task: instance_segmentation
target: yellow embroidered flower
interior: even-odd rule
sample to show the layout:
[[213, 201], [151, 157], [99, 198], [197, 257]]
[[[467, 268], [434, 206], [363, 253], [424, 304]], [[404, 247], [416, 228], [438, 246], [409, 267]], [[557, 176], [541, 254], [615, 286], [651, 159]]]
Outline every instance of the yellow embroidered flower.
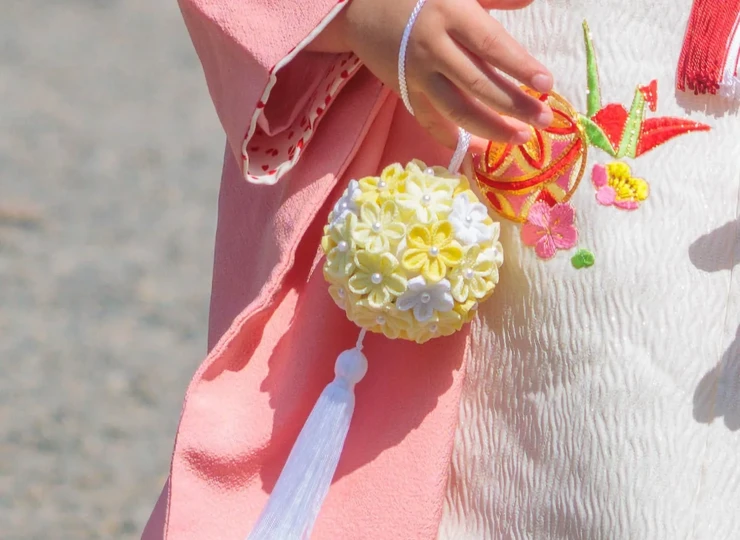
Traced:
[[649, 195], [649, 185], [644, 179], [633, 177], [629, 165], [622, 162], [612, 162], [605, 167], [599, 164], [595, 165], [592, 174], [592, 181], [597, 190], [596, 198], [599, 203], [605, 206], [613, 206], [626, 210], [634, 210], [638, 208], [640, 203], [646, 200]]
[[355, 215], [350, 213], [346, 217], [343, 223], [340, 222], [329, 228], [328, 233], [322, 240], [322, 247], [327, 257], [327, 261], [325, 267], [326, 272], [338, 279], [344, 279], [353, 272], [355, 265], [354, 261], [355, 245], [351, 232], [356, 224], [357, 219]]
[[349, 290], [358, 295], [367, 295], [368, 304], [375, 309], [384, 308], [396, 297], [404, 293], [407, 287], [407, 280], [399, 270], [399, 264], [397, 259], [389, 253], [378, 254], [360, 250], [355, 257], [356, 271], [349, 280]]
[[393, 200], [397, 191], [403, 184], [408, 174], [400, 164], [396, 163], [389, 166], [384, 169], [379, 177], [367, 177], [360, 180], [359, 183], [362, 190], [361, 201], [365, 202], [369, 201], [381, 204], [388, 200]]
[[356, 304], [350, 319], [356, 324], [373, 332], [382, 333], [390, 339], [397, 339], [405, 336], [408, 330], [412, 327], [413, 321], [410, 313], [400, 311], [391, 305], [383, 309], [376, 309], [370, 306], [368, 301], [364, 300], [360, 300]]
[[428, 282], [438, 282], [447, 276], [448, 267], [454, 267], [459, 264], [463, 256], [462, 249], [458, 242], [453, 239], [453, 227], [449, 221], [441, 221], [430, 225], [416, 225], [408, 232], [407, 239], [408, 248], [404, 253], [402, 263], [407, 270], [413, 272], [420, 272]]
[[470, 298], [479, 300], [485, 297], [488, 292], [492, 290], [495, 285], [492, 276], [496, 270], [496, 282], [498, 278], [498, 274], [494, 251], [483, 252], [479, 244], [475, 244], [468, 247], [459, 265], [451, 272], [449, 277], [452, 287], [452, 295], [457, 302], [464, 303]]
[[408, 214], [415, 216], [416, 220], [422, 223], [429, 223], [441, 219], [445, 219], [452, 207], [452, 197], [457, 181], [453, 179], [440, 178], [433, 175], [433, 171], [426, 172], [419, 170], [418, 166], [412, 163], [407, 168], [408, 176], [405, 182], [403, 192], [397, 193], [395, 199], [400, 207]]
[[363, 203], [360, 209], [360, 218], [352, 229], [352, 236], [358, 246], [374, 253], [394, 251], [405, 234], [406, 230], [405, 225], [400, 222], [400, 214], [398, 208], [394, 202], [388, 201], [380, 208], [377, 204], [370, 202]]

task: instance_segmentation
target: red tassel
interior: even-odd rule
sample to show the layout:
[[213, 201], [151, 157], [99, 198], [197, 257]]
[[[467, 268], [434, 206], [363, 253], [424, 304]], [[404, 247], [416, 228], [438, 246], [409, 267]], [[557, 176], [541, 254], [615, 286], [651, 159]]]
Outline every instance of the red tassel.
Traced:
[[677, 88], [682, 91], [691, 90], [696, 94], [718, 94], [725, 64], [728, 60], [728, 51], [737, 20], [740, 13], [740, 0], [695, 0], [689, 21], [677, 71]]

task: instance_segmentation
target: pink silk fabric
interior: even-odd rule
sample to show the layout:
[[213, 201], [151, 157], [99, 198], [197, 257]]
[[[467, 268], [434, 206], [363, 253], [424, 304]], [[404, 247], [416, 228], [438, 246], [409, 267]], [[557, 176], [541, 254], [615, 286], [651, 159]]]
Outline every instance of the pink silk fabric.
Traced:
[[[143, 539], [245, 539], [264, 505], [293, 444], [318, 395], [332, 378], [336, 355], [353, 345], [359, 331], [332, 302], [322, 275], [319, 242], [329, 210], [350, 179], [376, 174], [387, 164], [419, 158], [431, 164], [446, 164], [452, 154], [429, 139], [393, 96], [367, 70], [361, 69], [339, 94], [295, 167], [274, 186], [254, 185], [244, 180], [241, 159], [242, 143], [274, 64], [310, 33], [335, 5], [335, 1], [277, 1], [181, 0], [184, 16], [203, 66], [215, 106], [228, 137], [220, 196], [209, 335], [209, 354], [195, 374], [186, 395], [172, 459], [171, 474], [143, 534]], [[435, 539], [442, 513], [467, 351], [467, 331], [421, 346], [370, 335], [365, 344], [370, 370], [357, 389], [357, 408], [335, 479], [311, 538]], [[280, 91], [280, 99], [267, 102], [270, 117], [285, 118], [299, 114], [300, 90]], [[332, 56], [301, 53], [301, 70], [310, 81], [312, 73], [322, 73]]]

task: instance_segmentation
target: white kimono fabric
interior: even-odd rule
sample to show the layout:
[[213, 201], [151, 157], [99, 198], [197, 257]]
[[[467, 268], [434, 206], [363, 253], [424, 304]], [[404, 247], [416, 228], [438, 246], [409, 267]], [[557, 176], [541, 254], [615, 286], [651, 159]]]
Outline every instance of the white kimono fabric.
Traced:
[[[555, 74], [556, 90], [581, 114], [588, 114], [587, 65], [582, 23], [588, 21], [600, 76], [601, 105], [620, 104], [628, 111], [639, 86], [646, 101], [645, 118], [673, 117], [703, 124], [711, 129], [689, 129], [657, 145], [680, 121], [663, 128], [660, 120], [649, 124], [654, 131], [620, 158], [590, 143], [584, 175], [568, 204], [575, 210], [578, 242], [545, 261], [523, 241], [521, 224], [503, 219], [501, 233], [505, 254], [500, 283], [492, 299], [482, 306], [480, 320], [475, 326], [440, 538], [628, 540], [740, 539], [740, 274], [733, 271], [738, 260], [738, 204], [740, 200], [740, 121], [736, 106], [718, 96], [696, 96], [675, 91], [675, 74], [692, 0], [540, 0], [525, 10], [496, 14], [509, 30]], [[591, 181], [594, 167], [632, 173], [623, 184]], [[574, 265], [572, 258], [582, 248], [588, 253]], [[541, 236], [555, 232], [540, 222]]]

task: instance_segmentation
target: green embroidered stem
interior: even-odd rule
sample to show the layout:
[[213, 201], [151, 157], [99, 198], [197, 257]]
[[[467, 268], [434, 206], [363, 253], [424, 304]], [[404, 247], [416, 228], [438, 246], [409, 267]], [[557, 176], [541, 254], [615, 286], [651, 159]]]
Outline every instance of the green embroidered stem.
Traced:
[[617, 153], [613, 146], [604, 132], [602, 128], [586, 116], [580, 115], [579, 120], [584, 129], [588, 144], [603, 150], [611, 156], [616, 157]]
[[598, 68], [593, 44], [589, 27], [585, 19], [583, 23], [583, 28], [587, 60], [587, 81], [588, 85], [587, 108], [587, 115], [590, 119], [601, 109], [601, 101], [599, 77]]
[[617, 158], [628, 157], [635, 158], [642, 127], [643, 120], [645, 115], [646, 101], [643, 92], [638, 88], [635, 92], [635, 94], [620, 143]]

